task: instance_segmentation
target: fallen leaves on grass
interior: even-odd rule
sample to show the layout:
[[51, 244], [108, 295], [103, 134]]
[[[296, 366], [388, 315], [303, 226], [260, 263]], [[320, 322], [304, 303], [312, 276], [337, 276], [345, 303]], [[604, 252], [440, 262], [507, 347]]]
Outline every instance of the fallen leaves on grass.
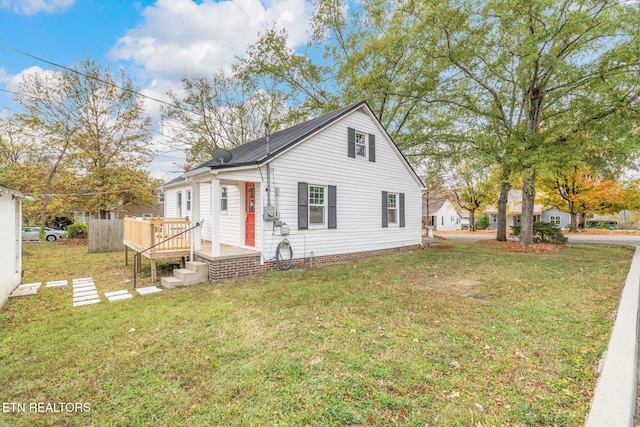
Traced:
[[546, 243], [534, 243], [530, 245], [521, 245], [519, 242], [511, 241], [481, 240], [480, 243], [498, 245], [500, 250], [511, 252], [526, 253], [557, 253], [561, 250], [567, 247], [566, 245]]

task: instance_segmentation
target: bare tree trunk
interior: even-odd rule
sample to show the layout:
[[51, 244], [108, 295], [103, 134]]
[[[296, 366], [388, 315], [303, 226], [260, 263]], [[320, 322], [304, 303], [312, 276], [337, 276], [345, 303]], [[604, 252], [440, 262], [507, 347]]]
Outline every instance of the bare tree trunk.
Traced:
[[507, 241], [507, 223], [506, 216], [507, 210], [508, 194], [511, 187], [510, 183], [506, 180], [503, 179], [501, 183], [499, 199], [498, 203], [497, 224], [497, 234], [496, 241]]
[[533, 243], [533, 218], [535, 199], [535, 178], [536, 174], [534, 169], [530, 169], [528, 176], [525, 176], [522, 191], [522, 213], [521, 220], [520, 243], [522, 245], [529, 245]]

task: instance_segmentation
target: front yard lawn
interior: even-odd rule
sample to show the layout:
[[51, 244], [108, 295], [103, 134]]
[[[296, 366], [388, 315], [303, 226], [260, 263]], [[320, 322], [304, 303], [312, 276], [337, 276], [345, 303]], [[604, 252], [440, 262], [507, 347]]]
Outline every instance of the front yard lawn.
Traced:
[[131, 276], [130, 268], [122, 266], [122, 253], [87, 255], [86, 247], [44, 244], [25, 246], [25, 282], [93, 277], [104, 302], [96, 305], [72, 308], [71, 288], [41, 288], [36, 296], [10, 300], [0, 312], [0, 399], [4, 403], [82, 403], [83, 412], [20, 412], [4, 404], [0, 424], [15, 426], [61, 425], [154, 426], [378, 425], [437, 426], [582, 426], [597, 377], [596, 367], [607, 344], [615, 312], [632, 253], [624, 248], [570, 247], [554, 254], [525, 254], [500, 251], [497, 245], [446, 241], [447, 247], [371, 258], [304, 271], [273, 272], [250, 278], [175, 289], [122, 301], [106, 302], [102, 292], [133, 287], [122, 282]]

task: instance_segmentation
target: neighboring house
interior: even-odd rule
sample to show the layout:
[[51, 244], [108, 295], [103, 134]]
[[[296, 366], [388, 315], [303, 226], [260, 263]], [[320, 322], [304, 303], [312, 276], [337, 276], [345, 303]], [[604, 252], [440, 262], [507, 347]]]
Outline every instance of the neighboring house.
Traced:
[[569, 229], [571, 222], [571, 218], [570, 214], [566, 212], [562, 212], [554, 208], [547, 208], [542, 211], [541, 217], [541, 221], [549, 222], [555, 225], [559, 228], [564, 229]]
[[123, 218], [126, 216], [132, 216], [144, 218], [159, 217], [164, 216], [164, 192], [158, 190], [156, 196], [157, 194], [156, 202], [151, 206], [145, 206], [133, 204], [127, 204], [123, 205], [124, 212], [116, 214], [118, 218]]
[[423, 225], [431, 227], [433, 231], [457, 230], [462, 230], [462, 218], [455, 206], [448, 198], [433, 198], [429, 200], [423, 197]]
[[[546, 207], [540, 204], [534, 204], [533, 222], [543, 221], [555, 223], [559, 228], [567, 228], [570, 223], [570, 215], [565, 212], [561, 212], [554, 208]], [[509, 190], [507, 205], [507, 228], [511, 227], [515, 225], [520, 225], [522, 214], [522, 194], [521, 190]], [[490, 206], [483, 211], [490, 216], [489, 226], [492, 230], [497, 228], [497, 206]]]
[[[194, 221], [204, 220], [203, 230], [195, 229], [196, 259], [214, 263], [223, 258], [230, 247], [247, 250], [252, 262], [231, 270], [231, 274], [248, 274], [274, 268], [278, 247], [286, 239], [291, 246], [294, 261], [306, 259], [314, 262], [331, 261], [350, 258], [364, 253], [420, 245], [422, 241], [421, 230], [421, 181], [398, 148], [365, 102], [360, 102], [275, 133], [243, 145], [231, 149], [232, 158], [226, 162], [214, 158], [160, 187], [165, 193], [165, 217], [188, 217]], [[222, 271], [210, 265], [210, 278], [226, 277]]]
[[4, 305], [8, 297], [20, 283], [22, 274], [22, 200], [26, 198], [33, 201], [31, 197], [2, 185], [0, 185], [0, 229], [4, 231], [4, 244], [0, 246], [0, 308]]

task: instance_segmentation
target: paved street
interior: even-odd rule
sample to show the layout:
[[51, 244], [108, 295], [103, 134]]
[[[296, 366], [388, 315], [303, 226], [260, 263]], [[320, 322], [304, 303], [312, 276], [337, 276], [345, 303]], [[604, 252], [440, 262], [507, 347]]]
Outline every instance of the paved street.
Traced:
[[[636, 245], [640, 246], [640, 235], [635, 233], [631, 234], [588, 234], [568, 235], [569, 243], [603, 244], [606, 245], [617, 244]], [[436, 231], [435, 234], [450, 240], [480, 240], [495, 239], [495, 233], [478, 232], [474, 233], [460, 232], [440, 232]]]

